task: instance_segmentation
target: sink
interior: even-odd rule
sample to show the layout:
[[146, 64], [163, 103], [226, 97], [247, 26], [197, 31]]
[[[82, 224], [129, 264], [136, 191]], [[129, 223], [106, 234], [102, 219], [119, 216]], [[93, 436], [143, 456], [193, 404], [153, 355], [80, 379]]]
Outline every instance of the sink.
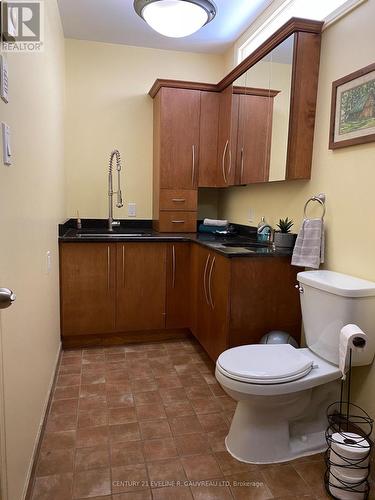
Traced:
[[235, 242], [227, 243], [223, 243], [222, 246], [227, 247], [232, 247], [251, 248], [270, 248], [270, 245], [253, 241], [255, 242], [241, 242], [233, 243]]
[[98, 229], [82, 229], [77, 232], [77, 237], [86, 239], [95, 238], [123, 238], [136, 237], [151, 236], [151, 233], [141, 231], [137, 232], [129, 232], [129, 230], [113, 229], [115, 231], [111, 232], [103, 228]]

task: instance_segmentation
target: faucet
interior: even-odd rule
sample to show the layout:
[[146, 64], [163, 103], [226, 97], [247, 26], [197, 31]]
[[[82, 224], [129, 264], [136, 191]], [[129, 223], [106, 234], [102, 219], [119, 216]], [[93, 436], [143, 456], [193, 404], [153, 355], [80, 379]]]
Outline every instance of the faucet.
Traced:
[[264, 223], [257, 228], [257, 237], [259, 237], [259, 235], [264, 235], [263, 233], [264, 229], [269, 228], [270, 231], [269, 232], [267, 235], [267, 240], [269, 243], [273, 243], [274, 239], [274, 230], [270, 224], [266, 223]]
[[[117, 198], [116, 207], [119, 208], [123, 207], [123, 203], [121, 189], [120, 181], [121, 163], [120, 152], [116, 149], [111, 152], [110, 157], [109, 166], [108, 187], [109, 209], [108, 226], [108, 230], [112, 232], [114, 226], [119, 226], [121, 222], [113, 220], [113, 195], [117, 193]], [[117, 183], [117, 190], [115, 193], [113, 190], [113, 161], [116, 157], [116, 167], [118, 180]]]
[[[121, 162], [120, 153], [118, 149], [114, 149], [111, 154], [109, 160], [108, 183], [108, 201], [109, 205], [108, 226], [108, 231], [113, 231], [113, 226], [119, 226], [121, 221], [113, 221], [113, 195], [117, 193], [117, 200], [116, 207], [120, 208], [124, 206], [122, 199], [121, 186], [120, 182], [121, 180], [120, 176], [121, 168]], [[117, 183], [117, 191], [113, 191], [113, 180], [112, 176], [113, 168], [113, 160], [116, 156]]]

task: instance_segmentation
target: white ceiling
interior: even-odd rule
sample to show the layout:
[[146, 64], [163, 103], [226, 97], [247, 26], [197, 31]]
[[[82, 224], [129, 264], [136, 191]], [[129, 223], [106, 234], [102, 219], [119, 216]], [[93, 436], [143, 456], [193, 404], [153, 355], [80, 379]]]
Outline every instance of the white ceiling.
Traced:
[[164, 37], [151, 29], [135, 12], [133, 8], [133, 0], [58, 0], [65, 36], [67, 38], [105, 42], [173, 50], [200, 52], [222, 53], [236, 40], [266, 7], [271, 4], [273, 0], [214, 0], [217, 7], [217, 14], [213, 21], [194, 34], [185, 38], [175, 39]]

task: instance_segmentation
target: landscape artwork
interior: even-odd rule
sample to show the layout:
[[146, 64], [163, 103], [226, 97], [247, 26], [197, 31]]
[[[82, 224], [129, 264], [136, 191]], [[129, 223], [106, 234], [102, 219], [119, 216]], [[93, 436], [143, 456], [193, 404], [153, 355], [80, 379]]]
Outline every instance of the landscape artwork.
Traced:
[[341, 79], [333, 83], [332, 100], [331, 123], [330, 149], [349, 146], [374, 141], [375, 135], [375, 65], [371, 65]]

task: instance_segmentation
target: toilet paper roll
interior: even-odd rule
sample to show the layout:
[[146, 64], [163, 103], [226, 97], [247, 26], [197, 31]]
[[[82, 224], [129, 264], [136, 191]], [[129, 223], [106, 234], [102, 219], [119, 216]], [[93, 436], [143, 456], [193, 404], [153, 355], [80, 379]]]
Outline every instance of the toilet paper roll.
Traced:
[[346, 378], [346, 374], [349, 368], [348, 364], [349, 356], [350, 349], [354, 350], [365, 350], [367, 347], [367, 336], [360, 328], [360, 327], [354, 324], [348, 324], [341, 329], [339, 341], [339, 368], [342, 374], [342, 379], [345, 380]]
[[[370, 445], [367, 439], [355, 433], [345, 432], [337, 433], [332, 434], [331, 439], [330, 461], [332, 465], [340, 466], [341, 465], [347, 466], [351, 464], [363, 467], [367, 467], [369, 463], [369, 457]], [[347, 475], [347, 472], [343, 473]]]
[[365, 481], [359, 484], [355, 481], [345, 481], [339, 478], [336, 478], [332, 472], [330, 472], [329, 479], [329, 490], [333, 497], [342, 500], [362, 500], [365, 498], [366, 492], [367, 487]]

